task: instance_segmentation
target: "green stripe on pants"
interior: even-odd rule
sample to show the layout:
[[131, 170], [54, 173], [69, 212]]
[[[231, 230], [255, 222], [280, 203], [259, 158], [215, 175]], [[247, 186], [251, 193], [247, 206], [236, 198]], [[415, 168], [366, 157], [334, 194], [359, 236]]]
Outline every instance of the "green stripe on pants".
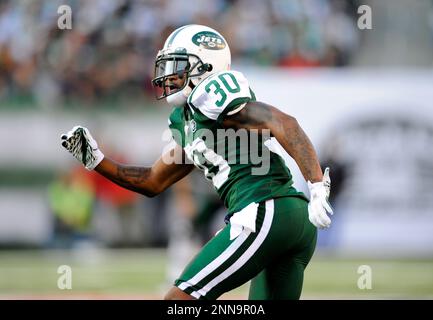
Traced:
[[175, 283], [180, 289], [193, 296], [200, 299], [216, 299], [222, 294], [233, 289], [254, 278], [250, 292], [250, 299], [274, 299], [299, 298], [302, 287], [303, 272], [314, 251], [316, 238], [316, 229], [308, 220], [307, 201], [294, 197], [283, 197], [260, 203], [257, 216], [255, 233], [243, 232], [234, 240], [229, 241], [230, 223], [207, 244], [186, 268], [182, 275]]

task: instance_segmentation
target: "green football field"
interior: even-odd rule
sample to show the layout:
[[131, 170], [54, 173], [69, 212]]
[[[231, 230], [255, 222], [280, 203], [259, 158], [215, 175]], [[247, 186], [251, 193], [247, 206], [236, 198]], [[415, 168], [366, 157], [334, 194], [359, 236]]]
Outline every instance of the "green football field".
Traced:
[[[27, 299], [161, 299], [170, 284], [166, 277], [167, 263], [166, 250], [137, 250], [36, 251], [0, 251], [0, 299]], [[331, 257], [315, 256], [307, 268], [302, 299], [433, 299], [433, 260], [410, 260], [344, 259]], [[357, 283], [360, 276], [357, 272], [360, 265], [369, 265], [372, 271], [372, 289], [359, 289]], [[58, 280], [62, 275], [57, 272], [60, 265], [70, 266], [72, 273], [72, 289], [60, 290], [57, 285]], [[222, 299], [247, 299], [248, 285], [242, 287], [224, 295]]]

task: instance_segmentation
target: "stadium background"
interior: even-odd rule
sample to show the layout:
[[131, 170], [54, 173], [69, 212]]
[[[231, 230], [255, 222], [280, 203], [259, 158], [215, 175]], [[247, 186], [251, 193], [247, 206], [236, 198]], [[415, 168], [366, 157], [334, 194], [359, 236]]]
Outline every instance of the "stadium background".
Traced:
[[[223, 210], [201, 175], [196, 173], [159, 197], [148, 199], [120, 190], [82, 169], [60, 146], [59, 136], [76, 124], [88, 126], [106, 154], [128, 163], [151, 165], [167, 145], [165, 128], [170, 108], [154, 100], [150, 84], [155, 54], [171, 31], [183, 24], [198, 23], [217, 28], [227, 39], [232, 51], [232, 67], [246, 75], [259, 100], [275, 105], [298, 119], [317, 148], [323, 165], [330, 165], [333, 184], [334, 225], [329, 231], [320, 231], [317, 251], [306, 272], [303, 298], [348, 299], [433, 298], [433, 72], [433, 2], [428, 0], [341, 1], [335, 0], [261, 0], [150, 1], [105, 0], [83, 1], [18, 1], [0, 1], [0, 298], [120, 298], [159, 299], [194, 252], [222, 223]], [[364, 3], [372, 8], [373, 30], [361, 30], [357, 27], [358, 7]], [[72, 30], [59, 30], [57, 7], [67, 3], [72, 9]], [[57, 286], [61, 264], [72, 267], [72, 290], [60, 290]], [[372, 290], [358, 289], [358, 267], [369, 265], [372, 271]], [[292, 161], [286, 157], [295, 177], [295, 185], [306, 192], [306, 185]], [[222, 298], [246, 299], [245, 286], [227, 294]]]

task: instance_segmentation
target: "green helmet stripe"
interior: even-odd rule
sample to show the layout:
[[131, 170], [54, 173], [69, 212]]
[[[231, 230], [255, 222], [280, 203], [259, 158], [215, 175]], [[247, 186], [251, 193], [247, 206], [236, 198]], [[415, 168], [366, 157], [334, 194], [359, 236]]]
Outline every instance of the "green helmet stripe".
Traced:
[[173, 32], [173, 33], [168, 40], [167, 45], [170, 46], [174, 40], [174, 39], [180, 31], [189, 26], [191, 26], [191, 23], [190, 25], [186, 25], [177, 29], [177, 30]]

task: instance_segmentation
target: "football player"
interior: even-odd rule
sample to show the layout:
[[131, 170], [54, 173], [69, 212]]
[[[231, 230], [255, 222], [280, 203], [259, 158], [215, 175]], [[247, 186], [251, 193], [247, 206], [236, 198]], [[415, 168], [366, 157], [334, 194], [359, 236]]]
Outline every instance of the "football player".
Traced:
[[[200, 25], [186, 25], [175, 30], [167, 39], [155, 62], [155, 77], [152, 82], [157, 91], [157, 99], [164, 99], [174, 107], [169, 119], [169, 126], [177, 143], [176, 147], [156, 161], [152, 167], [139, 167], [120, 164], [104, 156], [87, 128], [77, 126], [61, 137], [62, 145], [78, 159], [89, 170], [94, 170], [119, 185], [150, 197], [157, 195], [188, 174], [197, 166], [212, 183], [227, 208], [226, 226], [210, 240], [187, 266], [166, 295], [165, 299], [215, 299], [227, 292], [251, 280], [249, 299], [298, 299], [301, 294], [304, 271], [312, 256], [316, 246], [317, 228], [329, 228], [331, 221], [328, 215], [333, 213], [328, 201], [330, 186], [329, 169], [322, 173], [314, 147], [295, 118], [270, 105], [256, 100], [247, 80], [241, 72], [230, 70], [231, 58], [229, 47], [223, 36], [214, 29]], [[220, 135], [221, 131], [234, 134], [242, 130], [258, 137], [265, 136], [265, 132], [275, 139], [295, 161], [308, 184], [310, 195], [309, 200], [292, 186], [292, 177], [281, 156], [276, 153], [269, 140], [263, 141], [249, 137], [248, 143], [241, 143], [235, 136], [234, 143], [227, 145], [228, 135]], [[259, 165], [251, 157], [252, 153], [266, 154], [266, 150], [270, 151], [266, 160], [269, 168], [263, 172], [257, 171]]]

